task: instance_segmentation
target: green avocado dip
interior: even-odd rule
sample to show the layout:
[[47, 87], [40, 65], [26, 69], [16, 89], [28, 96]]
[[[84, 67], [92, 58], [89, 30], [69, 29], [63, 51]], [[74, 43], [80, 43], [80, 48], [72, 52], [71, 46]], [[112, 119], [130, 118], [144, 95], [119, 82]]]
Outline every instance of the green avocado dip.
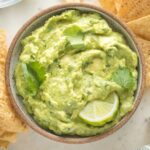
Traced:
[[[123, 36], [119, 33], [113, 30], [108, 24], [99, 14], [90, 12], [81, 12], [77, 10], [69, 10], [57, 15], [49, 18], [44, 25], [34, 31], [22, 41], [22, 51], [15, 69], [15, 81], [18, 93], [22, 98], [25, 106], [28, 112], [41, 127], [54, 133], [60, 135], [69, 135], [90, 136], [102, 133], [108, 130], [115, 125], [132, 109], [134, 101], [134, 94], [137, 87], [137, 54], [131, 50], [127, 44]], [[89, 124], [80, 117], [79, 114], [89, 103], [96, 100], [105, 102], [111, 93], [116, 93], [119, 100], [119, 105], [116, 112], [111, 121], [102, 123], [103, 125], [96, 126]]]

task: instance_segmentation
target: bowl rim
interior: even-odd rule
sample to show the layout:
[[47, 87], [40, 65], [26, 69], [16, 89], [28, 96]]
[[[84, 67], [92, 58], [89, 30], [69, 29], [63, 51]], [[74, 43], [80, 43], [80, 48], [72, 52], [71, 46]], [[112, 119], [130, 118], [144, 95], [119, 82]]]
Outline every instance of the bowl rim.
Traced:
[[[124, 125], [126, 124], [128, 120], [129, 120], [136, 110], [141, 101], [142, 96], [144, 91], [145, 83], [145, 69], [143, 60], [143, 56], [141, 52], [141, 50], [138, 44], [135, 39], [135, 35], [132, 32], [122, 21], [112, 14], [105, 10], [101, 8], [91, 4], [81, 3], [71, 3], [67, 4], [59, 4], [48, 8], [43, 10], [36, 14], [27, 21], [19, 30], [16, 34], [12, 41], [7, 55], [6, 66], [5, 81], [6, 79], [6, 86], [8, 90], [8, 93], [10, 97], [11, 102], [17, 113], [25, 123], [35, 131], [41, 135], [42, 135], [52, 140], [57, 141], [64, 143], [73, 144], [81, 144], [88, 143], [102, 139], [113, 133], [119, 129]], [[127, 114], [122, 120], [120, 120], [118, 124], [111, 128], [107, 131], [101, 134], [95, 135], [96, 136], [84, 137], [75, 137], [77, 138], [71, 137], [65, 137], [53, 134], [53, 133], [48, 132], [37, 125], [36, 125], [30, 121], [26, 117], [22, 112], [19, 107], [16, 103], [15, 99], [12, 93], [10, 85], [9, 73], [10, 69], [11, 58], [13, 50], [18, 39], [22, 33], [33, 21], [49, 12], [56, 11], [63, 8], [63, 9], [66, 8], [67, 9], [69, 7], [73, 7], [77, 8], [78, 7], [82, 7], [91, 9], [104, 13], [109, 16], [114, 20], [120, 24], [128, 33], [129, 35], [132, 39], [136, 47], [139, 54], [140, 63], [141, 67], [141, 82], [139, 91], [137, 93], [137, 98], [135, 98], [135, 102], [132, 111]]]

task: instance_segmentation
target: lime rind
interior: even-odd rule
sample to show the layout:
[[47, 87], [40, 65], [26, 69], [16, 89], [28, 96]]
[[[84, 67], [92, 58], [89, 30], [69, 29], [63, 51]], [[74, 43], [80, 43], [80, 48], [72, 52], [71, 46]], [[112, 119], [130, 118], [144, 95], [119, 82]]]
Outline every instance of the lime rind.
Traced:
[[93, 101], [88, 104], [87, 105], [80, 113], [79, 115], [81, 119], [87, 123], [88, 124], [95, 126], [101, 126], [113, 120], [118, 110], [119, 104], [119, 100], [117, 94], [113, 93], [112, 95], [108, 97], [109, 98], [105, 100], [107, 101], [103, 101], [97, 100]]

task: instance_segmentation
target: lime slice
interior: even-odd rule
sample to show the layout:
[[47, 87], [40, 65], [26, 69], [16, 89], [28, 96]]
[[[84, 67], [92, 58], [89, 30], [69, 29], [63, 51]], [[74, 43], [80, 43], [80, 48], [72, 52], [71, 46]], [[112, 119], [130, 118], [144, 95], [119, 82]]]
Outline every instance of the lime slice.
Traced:
[[89, 103], [87, 105], [80, 113], [79, 115], [81, 119], [82, 119], [88, 124], [95, 126], [101, 126], [113, 120], [117, 112], [119, 105], [119, 100], [117, 94], [114, 93], [112, 94], [104, 101], [96, 100]]

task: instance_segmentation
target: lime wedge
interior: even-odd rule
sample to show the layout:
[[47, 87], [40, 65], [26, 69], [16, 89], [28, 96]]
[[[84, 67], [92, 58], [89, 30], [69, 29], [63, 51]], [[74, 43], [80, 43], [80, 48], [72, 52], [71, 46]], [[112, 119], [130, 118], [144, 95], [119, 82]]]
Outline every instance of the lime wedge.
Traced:
[[95, 126], [101, 126], [113, 120], [117, 112], [119, 105], [119, 100], [117, 94], [114, 93], [112, 94], [104, 101], [96, 100], [91, 102], [87, 104], [85, 108], [81, 111], [79, 115], [81, 119], [82, 119], [88, 124]]

